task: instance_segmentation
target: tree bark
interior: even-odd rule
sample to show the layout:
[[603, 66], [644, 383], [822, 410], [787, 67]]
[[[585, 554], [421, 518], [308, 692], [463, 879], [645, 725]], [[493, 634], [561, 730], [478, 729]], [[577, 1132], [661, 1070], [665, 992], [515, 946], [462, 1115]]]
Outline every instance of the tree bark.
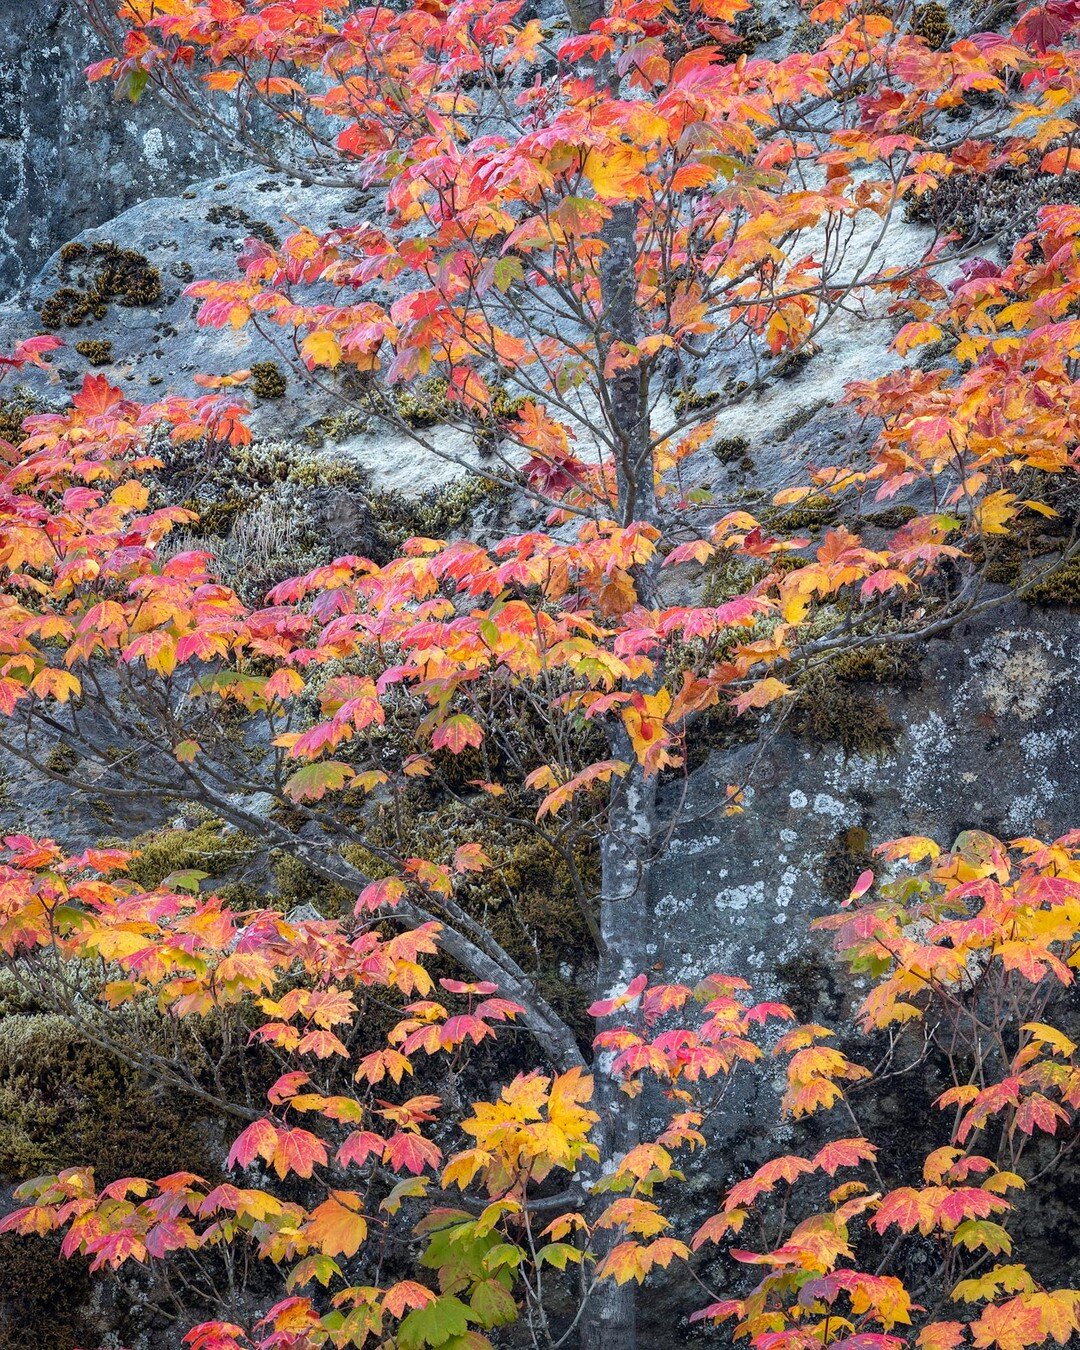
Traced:
[[[636, 763], [612, 794], [606, 834], [601, 846], [600, 955], [597, 980], [597, 997], [608, 998], [622, 991], [647, 965], [647, 947], [650, 931], [650, 871], [656, 829], [657, 789], [655, 776], [647, 777]], [[624, 1094], [612, 1072], [613, 1053], [605, 1051], [598, 1055], [594, 1067], [594, 1109], [600, 1117], [595, 1140], [601, 1153], [594, 1180], [607, 1173], [641, 1140], [641, 1097]], [[581, 1350], [636, 1350], [636, 1284], [617, 1285], [609, 1278], [596, 1286], [582, 1322]], [[599, 1262], [621, 1238], [617, 1230], [598, 1230], [592, 1244]], [[620, 726], [612, 736], [612, 751], [633, 764], [635, 759], [626, 732]], [[590, 1201], [590, 1223], [610, 1202], [610, 1195], [601, 1194]], [[598, 1031], [619, 1024], [624, 1018], [618, 1013], [598, 1021]]]

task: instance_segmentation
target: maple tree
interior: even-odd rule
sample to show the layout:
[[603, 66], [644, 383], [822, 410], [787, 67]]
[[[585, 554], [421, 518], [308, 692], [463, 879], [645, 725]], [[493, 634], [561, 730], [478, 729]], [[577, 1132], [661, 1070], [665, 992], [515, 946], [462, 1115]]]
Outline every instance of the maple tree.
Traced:
[[[634, 1285], [688, 1253], [653, 1194], [676, 1177], [675, 1150], [700, 1144], [709, 1093], [761, 1052], [750, 1033], [784, 1008], [751, 1004], [739, 982], [713, 975], [695, 991], [647, 981], [651, 883], [678, 812], [666, 787], [685, 772], [687, 739], [712, 708], [781, 723], [800, 676], [857, 644], [910, 641], [999, 602], [984, 573], [995, 540], [1056, 511], [1031, 484], [1069, 476], [1075, 463], [1080, 211], [1053, 206], [1003, 266], [977, 258], [949, 279], [957, 241], [938, 238], [919, 262], [890, 268], [881, 243], [891, 213], [947, 178], [1032, 163], [1053, 174], [1070, 170], [1077, 62], [1068, 5], [1029, 9], [1010, 30], [929, 47], [908, 14], [826, 0], [810, 17], [832, 26], [816, 49], [769, 60], [735, 55], [743, 0], [568, 6], [568, 29], [548, 31], [517, 2], [363, 8], [338, 0], [131, 0], [89, 9], [118, 50], [90, 71], [135, 98], [151, 85], [174, 108], [268, 162], [372, 194], [362, 222], [244, 247], [239, 278], [196, 282], [202, 324], [260, 327], [309, 374], [397, 422], [393, 386], [440, 373], [452, 416], [486, 438], [493, 478], [521, 489], [540, 511], [537, 528], [493, 545], [414, 539], [388, 564], [347, 556], [283, 583], [257, 606], [230, 589], [209, 553], [172, 551], [169, 534], [191, 514], [150, 496], [162, 438], [244, 444], [243, 372], [208, 374], [206, 395], [140, 406], [94, 375], [65, 409], [29, 417], [0, 484], [0, 746], [81, 791], [194, 802], [347, 890], [356, 910], [342, 919], [293, 919], [173, 888], [148, 893], [111, 875], [123, 857], [16, 838], [4, 891], [6, 950], [29, 980], [44, 948], [62, 961], [106, 963], [102, 1010], [51, 994], [90, 1034], [186, 1093], [210, 1090], [131, 1040], [107, 1010], [150, 996], [174, 1015], [260, 1017], [254, 1039], [290, 1065], [271, 1087], [269, 1114], [209, 1094], [247, 1122], [230, 1160], [312, 1184], [320, 1196], [177, 1177], [96, 1185], [80, 1170], [31, 1186], [14, 1228], [67, 1232], [65, 1246], [109, 1265], [246, 1241], [291, 1272], [292, 1291], [257, 1332], [209, 1322], [190, 1336], [192, 1346], [363, 1344], [475, 1346], [520, 1309], [537, 1344], [634, 1345]], [[1022, 1031], [1032, 1074], [981, 1104], [917, 1196], [843, 1194], [759, 1259], [773, 1270], [758, 1291], [708, 1314], [740, 1316], [763, 1347], [890, 1335], [912, 1310], [895, 1277], [840, 1269], [849, 1222], [939, 1234], [949, 1251], [993, 1252], [1018, 1154], [986, 1165], [962, 1150], [984, 1128], [1027, 1137], [1063, 1119], [1071, 1103], [1046, 1091], [1055, 1058]], [[946, 354], [851, 388], [851, 401], [883, 428], [871, 447], [780, 491], [777, 507], [834, 494], [850, 517], [815, 543], [690, 484], [690, 462], [722, 425], [716, 402], [691, 396], [717, 359], [748, 361], [768, 380], [779, 359], [807, 352], [834, 313], [883, 293], [900, 320], [896, 351]], [[501, 832], [529, 829], [565, 864], [581, 920], [596, 941], [596, 1047], [471, 902]], [[439, 1103], [431, 1092], [388, 1103], [422, 1055], [459, 1062], [509, 1020], [528, 1029], [542, 1064], [458, 1115], [476, 1146], [452, 1154], [441, 1179], [489, 1204], [430, 1209], [420, 1226], [439, 1288], [383, 1278], [397, 1217], [427, 1192], [443, 1146], [424, 1131]], [[1069, 967], [1069, 933], [945, 933], [929, 985], [902, 913], [857, 910], [885, 928], [857, 959], [899, 961], [879, 1015], [918, 1019], [920, 991], [955, 1000], [956, 952], [1000, 950], [1003, 1016], [1019, 979], [1039, 989]], [[867, 1074], [809, 1028], [789, 1033], [794, 1114], [845, 1101]], [[981, 1287], [980, 1347], [1022, 1307], [1034, 1344], [1067, 1325], [1073, 1305], [1014, 1273]], [[474, 837], [422, 848], [399, 811], [434, 790], [468, 807]], [[764, 1175], [761, 1187], [875, 1161], [869, 1144], [848, 1139]], [[721, 559], [739, 580], [721, 603], [668, 604], [670, 575], [690, 587]], [[912, 501], [914, 518], [872, 545], [854, 530], [864, 500]], [[354, 1052], [361, 996], [401, 1004], [385, 1042]], [[336, 1289], [331, 1313], [299, 1291], [361, 1254], [368, 1283]], [[668, 1091], [669, 1122], [654, 1140], [642, 1136], [646, 1076]], [[554, 1325], [549, 1288], [578, 1268], [576, 1310]], [[421, 958], [438, 952], [461, 968], [436, 987]], [[73, 770], [50, 769], [43, 747], [60, 743], [79, 760]], [[43, 361], [56, 339], [25, 343], [8, 362]], [[745, 1221], [741, 1199], [708, 1232], [720, 1237]], [[1032, 867], [1072, 867], [1068, 842]], [[733, 784], [717, 811], [742, 809], [747, 784]], [[373, 813], [390, 803], [401, 827], [376, 830]], [[923, 1343], [962, 1344], [955, 1327]], [[503, 384], [523, 400], [500, 413]], [[599, 854], [598, 883], [580, 860]]]

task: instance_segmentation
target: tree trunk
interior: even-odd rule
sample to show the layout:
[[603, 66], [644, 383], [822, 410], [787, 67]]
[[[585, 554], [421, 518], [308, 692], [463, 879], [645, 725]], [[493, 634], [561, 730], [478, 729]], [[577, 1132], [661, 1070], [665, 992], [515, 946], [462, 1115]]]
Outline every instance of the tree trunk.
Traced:
[[[636, 764], [613, 792], [606, 835], [601, 846], [602, 873], [600, 913], [601, 947], [597, 980], [597, 997], [608, 998], [620, 992], [646, 967], [650, 925], [650, 864], [656, 829], [656, 776], [647, 778]], [[601, 1119], [594, 1136], [600, 1151], [597, 1176], [607, 1173], [640, 1141], [641, 1097], [624, 1094], [611, 1071], [613, 1053], [601, 1052], [594, 1063], [594, 1107]], [[580, 1350], [636, 1350], [636, 1285], [604, 1280], [596, 1287], [582, 1322]], [[606, 1229], [597, 1231], [593, 1246], [599, 1262], [620, 1239], [618, 1232]], [[626, 733], [621, 728], [612, 737], [614, 752], [633, 763], [634, 756]], [[612, 1196], [603, 1193], [590, 1201], [590, 1222], [606, 1207]], [[598, 1031], [619, 1024], [624, 1018], [618, 1013], [598, 1021]]]

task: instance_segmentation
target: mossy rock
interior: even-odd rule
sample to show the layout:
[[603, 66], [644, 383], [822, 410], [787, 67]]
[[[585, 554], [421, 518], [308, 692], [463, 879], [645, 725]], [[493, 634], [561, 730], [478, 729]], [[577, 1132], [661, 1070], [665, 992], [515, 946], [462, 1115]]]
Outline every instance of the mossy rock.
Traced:
[[77, 241], [61, 249], [59, 275], [62, 283], [45, 302], [41, 311], [41, 321], [45, 328], [77, 327], [88, 318], [105, 319], [111, 302], [130, 308], [154, 306], [160, 302], [163, 292], [160, 272], [141, 254], [134, 250], [122, 248], [112, 241], [87, 245]]
[[1080, 606], [1080, 559], [1074, 559], [1059, 568], [1044, 579], [1034, 584], [1023, 593], [1021, 598], [1028, 604], [1036, 606]]
[[208, 819], [195, 824], [190, 828], [168, 828], [139, 836], [124, 846], [138, 851], [138, 855], [128, 864], [127, 873], [140, 887], [151, 889], [159, 885], [170, 875], [191, 871], [206, 872], [210, 878], [224, 878], [250, 862], [256, 850], [255, 843], [239, 833], [228, 831], [220, 820]]
[[287, 379], [277, 364], [272, 361], [254, 363], [251, 368], [253, 394], [260, 400], [274, 400], [284, 397], [287, 391]]
[[89, 339], [75, 343], [74, 348], [76, 352], [84, 357], [90, 365], [96, 367], [109, 364], [113, 361], [113, 350], [111, 341], [103, 339], [90, 340]]
[[65, 1016], [41, 1012], [5, 1016], [0, 1022], [0, 1171], [5, 1177], [22, 1179], [47, 1174], [68, 1166], [93, 1166], [99, 1185], [129, 1175], [157, 1177], [185, 1168], [206, 1175], [213, 1167], [205, 1139], [197, 1127], [197, 1112], [177, 1113], [174, 1091], [149, 1086], [139, 1071], [128, 1066], [111, 1053], [84, 1040]]

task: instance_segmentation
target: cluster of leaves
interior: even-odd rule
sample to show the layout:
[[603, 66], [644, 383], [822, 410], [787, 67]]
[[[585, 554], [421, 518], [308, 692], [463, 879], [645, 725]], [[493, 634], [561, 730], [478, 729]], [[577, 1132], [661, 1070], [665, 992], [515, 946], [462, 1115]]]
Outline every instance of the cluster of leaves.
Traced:
[[[99, 991], [113, 1005], [149, 992], [174, 1016], [199, 1016], [240, 999], [253, 999], [267, 1020], [253, 1032], [305, 1067], [287, 1070], [269, 1090], [269, 1109], [238, 1135], [228, 1161], [248, 1183], [211, 1185], [186, 1172], [155, 1181], [128, 1177], [101, 1189], [80, 1169], [27, 1183], [1, 1229], [27, 1234], [63, 1231], [65, 1254], [88, 1253], [96, 1267], [170, 1258], [231, 1243], [252, 1243], [261, 1258], [289, 1268], [290, 1292], [250, 1334], [232, 1324], [203, 1324], [190, 1342], [218, 1347], [364, 1345], [483, 1347], [483, 1332], [516, 1319], [523, 1303], [531, 1326], [550, 1337], [547, 1284], [578, 1267], [586, 1293], [600, 1281], [643, 1282], [652, 1271], [753, 1230], [761, 1250], [729, 1247], [735, 1266], [759, 1270], [759, 1282], [739, 1296], [717, 1295], [696, 1318], [736, 1322], [757, 1350], [818, 1345], [897, 1350], [916, 1332], [920, 1350], [1021, 1350], [1080, 1331], [1080, 1290], [1045, 1288], [1013, 1255], [1007, 1221], [1027, 1173], [1046, 1175], [1069, 1149], [1080, 1098], [1078, 1044], [1050, 1019], [1080, 964], [1080, 835], [1045, 843], [1023, 839], [1009, 848], [982, 834], [963, 835], [949, 854], [927, 839], [902, 839], [879, 850], [884, 863], [929, 859], [923, 870], [896, 876], [866, 905], [872, 876], [861, 877], [843, 911], [822, 921], [853, 968], [872, 977], [861, 1011], [866, 1027], [919, 1027], [948, 1063], [954, 1084], [938, 1096], [949, 1139], [919, 1161], [920, 1181], [889, 1186], [878, 1167], [878, 1149], [866, 1137], [836, 1133], [809, 1156], [778, 1156], [729, 1189], [720, 1208], [687, 1242], [675, 1234], [663, 1200], [682, 1177], [676, 1157], [705, 1147], [706, 1092], [763, 1055], [753, 1028], [792, 1015], [782, 1004], [747, 1004], [743, 981], [712, 976], [697, 987], [651, 985], [644, 974], [590, 1011], [618, 1022], [596, 1040], [631, 1099], [651, 1080], [669, 1103], [667, 1126], [586, 1185], [596, 1123], [590, 1074], [530, 1072], [460, 1115], [460, 1148], [432, 1138], [439, 1098], [404, 1095], [417, 1055], [457, 1055], [521, 1011], [485, 984], [441, 980], [460, 1012], [437, 1000], [421, 959], [433, 950], [434, 932], [381, 938], [358, 903], [359, 923], [287, 922], [271, 911], [231, 916], [214, 897], [140, 891], [122, 878], [123, 853], [94, 851], [69, 859], [47, 841], [12, 838], [0, 888], [0, 941], [9, 955], [44, 946], [66, 961], [104, 961], [118, 975]], [[889, 1063], [867, 1071], [835, 1046], [827, 1029], [812, 1023], [786, 1031], [771, 1048], [786, 1064], [785, 1112], [794, 1120], [839, 1109], [850, 1128], [861, 1091], [892, 1071]], [[349, 1064], [359, 1088], [344, 1096], [319, 1090], [320, 1064], [348, 1052], [336, 1033], [356, 1015], [352, 991], [371, 986], [413, 998], [382, 1048]], [[421, 1235], [421, 1267], [436, 1274], [435, 1286], [392, 1275], [395, 1228]], [[905, 1243], [935, 1253], [918, 1290], [904, 1284]], [[446, 1195], [417, 1221], [411, 1204], [438, 1186]], [[394, 1103], [380, 1097], [392, 1083], [402, 1090]], [[333, 1297], [300, 1291], [337, 1284]], [[616, 1235], [597, 1256], [597, 1235]], [[950, 1300], [968, 1311], [945, 1317]], [[272, 1177], [294, 1188], [283, 1198]]]

